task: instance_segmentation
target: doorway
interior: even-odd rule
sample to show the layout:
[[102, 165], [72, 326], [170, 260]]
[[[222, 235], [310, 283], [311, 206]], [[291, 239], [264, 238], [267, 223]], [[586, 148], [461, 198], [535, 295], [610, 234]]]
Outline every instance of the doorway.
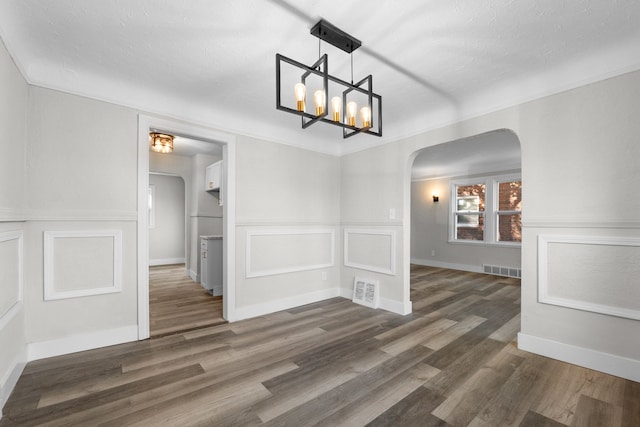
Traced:
[[[193, 157], [199, 144], [203, 151], [212, 155], [201, 159], [217, 160], [221, 150], [217, 146], [210, 150], [213, 144], [197, 142], [176, 137], [174, 141], [174, 152], [165, 154], [150, 153], [149, 194], [149, 284], [150, 337], [158, 337], [220, 324], [225, 322], [222, 316], [222, 296], [213, 296], [196, 281], [191, 278], [188, 258], [193, 259], [194, 254], [190, 253], [189, 232], [193, 218], [188, 209], [189, 201], [187, 195], [193, 187], [194, 192], [198, 189], [186, 173], [180, 171], [195, 170]], [[188, 189], [187, 184], [180, 174], [185, 175], [190, 184]], [[169, 173], [170, 169], [180, 173]], [[194, 269], [198, 272], [197, 263]], [[208, 154], [200, 153], [201, 157]]]
[[410, 260], [412, 264], [482, 273], [488, 272], [485, 267], [497, 267], [499, 276], [501, 270], [505, 270], [508, 276], [518, 278], [521, 267], [521, 216], [522, 203], [521, 154], [520, 143], [516, 135], [510, 130], [502, 129], [424, 148], [415, 153], [411, 169], [410, 200]]
[[[182, 137], [220, 146], [223, 162], [223, 180], [225, 199], [222, 207], [221, 234], [225, 236], [223, 247], [223, 284], [222, 317], [227, 320], [234, 320], [235, 312], [235, 231], [235, 136], [222, 133], [200, 126], [182, 122], [140, 115], [138, 127], [138, 282], [138, 339], [147, 339], [150, 335], [149, 284], [149, 217], [148, 210], [150, 155], [148, 132], [159, 131]], [[184, 270], [194, 281], [199, 281], [199, 240], [193, 237], [194, 227], [186, 231], [187, 239]], [[186, 183], [191, 180], [193, 186], [198, 178], [188, 170], [182, 177]], [[191, 192], [186, 190], [187, 205], [192, 204], [194, 196], [188, 196]]]

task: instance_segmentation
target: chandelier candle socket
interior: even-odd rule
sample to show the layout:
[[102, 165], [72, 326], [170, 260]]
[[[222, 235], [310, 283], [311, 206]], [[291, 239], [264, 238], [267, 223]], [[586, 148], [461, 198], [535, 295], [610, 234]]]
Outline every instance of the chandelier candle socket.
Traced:
[[156, 152], [163, 153], [172, 153], [173, 149], [174, 136], [166, 134], [155, 132], [150, 132], [151, 146], [152, 150]]
[[[354, 83], [353, 78], [353, 58], [351, 62], [351, 83], [329, 74], [328, 67], [328, 56], [325, 52], [313, 64], [307, 65], [276, 53], [276, 109], [300, 116], [303, 130], [318, 122], [328, 123], [343, 128], [343, 139], [362, 133], [382, 137], [382, 97], [373, 92], [372, 74]], [[311, 34], [350, 54], [361, 46], [361, 42], [353, 37], [324, 20], [320, 20], [311, 30]], [[306, 89], [313, 90], [314, 112], [306, 112]], [[283, 97], [283, 88], [290, 88], [294, 87], [294, 105], [290, 101], [283, 104], [283, 99], [292, 99], [285, 93]], [[363, 127], [358, 127], [356, 116], [358, 112], [357, 102], [366, 106], [360, 111]], [[331, 110], [329, 115], [328, 99], [331, 104]], [[293, 75], [290, 70], [295, 70]], [[294, 77], [297, 70], [298, 76]]]

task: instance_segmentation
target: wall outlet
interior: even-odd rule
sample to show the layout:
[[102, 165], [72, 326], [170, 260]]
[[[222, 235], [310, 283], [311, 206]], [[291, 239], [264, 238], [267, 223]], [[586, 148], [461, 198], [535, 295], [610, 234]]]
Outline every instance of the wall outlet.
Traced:
[[323, 281], [326, 281], [327, 279], [327, 274], [326, 272], [322, 272], [321, 276]]
[[431, 256], [435, 256], [435, 250], [432, 250], [431, 252]]

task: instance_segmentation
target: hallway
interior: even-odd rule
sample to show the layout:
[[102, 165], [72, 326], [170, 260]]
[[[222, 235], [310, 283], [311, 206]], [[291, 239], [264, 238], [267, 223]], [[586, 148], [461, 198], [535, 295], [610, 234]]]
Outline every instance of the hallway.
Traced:
[[198, 284], [185, 275], [185, 268], [184, 264], [149, 267], [149, 285], [150, 293], [149, 297], [150, 311], [150, 337], [158, 337], [226, 323], [222, 316], [222, 296], [212, 297]]

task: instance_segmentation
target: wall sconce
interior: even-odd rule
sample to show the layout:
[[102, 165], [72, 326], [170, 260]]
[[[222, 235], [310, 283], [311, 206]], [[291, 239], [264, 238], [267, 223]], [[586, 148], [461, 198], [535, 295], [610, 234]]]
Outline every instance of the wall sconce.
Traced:
[[439, 202], [439, 196], [435, 194], [432, 195], [433, 199], [433, 202]]

